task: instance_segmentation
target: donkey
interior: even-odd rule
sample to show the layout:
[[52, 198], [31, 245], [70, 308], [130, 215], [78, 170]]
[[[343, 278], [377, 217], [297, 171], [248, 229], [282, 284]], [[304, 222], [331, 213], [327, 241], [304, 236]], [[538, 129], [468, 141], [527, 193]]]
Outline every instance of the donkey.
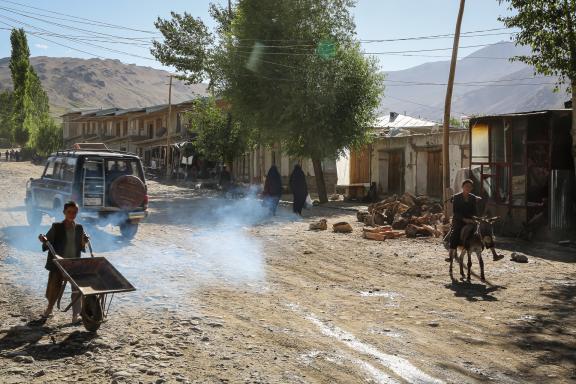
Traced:
[[[495, 237], [493, 231], [493, 224], [500, 218], [496, 217], [489, 218], [485, 217], [473, 217], [474, 224], [468, 225], [463, 228], [460, 235], [462, 246], [462, 251], [459, 257], [460, 273], [463, 280], [464, 278], [464, 255], [466, 252], [468, 256], [467, 263], [467, 280], [470, 281], [471, 277], [471, 268], [472, 264], [471, 255], [472, 252], [476, 253], [481, 271], [480, 275], [481, 281], [485, 281], [484, 264], [482, 257], [483, 250], [487, 248], [491, 250], [494, 256], [494, 260], [499, 260], [504, 256], [498, 255], [494, 249], [495, 243]], [[453, 280], [453, 261], [454, 257], [450, 254], [450, 275]]]

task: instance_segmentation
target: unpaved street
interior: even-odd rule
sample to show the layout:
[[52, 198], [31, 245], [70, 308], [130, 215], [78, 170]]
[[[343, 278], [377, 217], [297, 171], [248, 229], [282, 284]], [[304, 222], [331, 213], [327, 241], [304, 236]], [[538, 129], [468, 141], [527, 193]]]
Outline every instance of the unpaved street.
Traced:
[[[506, 259], [496, 262], [485, 256], [487, 285], [474, 278], [471, 283], [450, 283], [444, 249], [438, 239], [402, 239], [376, 242], [363, 239], [354, 212], [323, 208], [308, 210], [304, 220], [295, 220], [287, 205], [274, 220], [264, 218], [259, 202], [251, 200], [225, 201], [208, 192], [150, 183], [151, 215], [131, 243], [122, 241], [118, 229], [90, 228], [95, 254], [107, 257], [139, 290], [115, 296], [108, 320], [95, 335], [70, 324], [71, 313], [59, 313], [44, 324], [37, 320], [45, 305], [43, 293], [47, 277], [37, 235], [26, 224], [23, 202], [27, 178], [40, 176], [41, 168], [27, 163], [0, 163], [0, 383], [84, 382], [89, 383], [156, 383], [169, 382], [216, 383], [512, 383], [576, 383], [576, 252], [551, 245], [499, 242]], [[346, 220], [355, 226], [353, 234], [308, 231], [308, 222], [323, 217], [330, 223]], [[529, 264], [518, 264], [509, 260], [512, 250], [528, 255]], [[46, 218], [41, 231], [49, 229]]]

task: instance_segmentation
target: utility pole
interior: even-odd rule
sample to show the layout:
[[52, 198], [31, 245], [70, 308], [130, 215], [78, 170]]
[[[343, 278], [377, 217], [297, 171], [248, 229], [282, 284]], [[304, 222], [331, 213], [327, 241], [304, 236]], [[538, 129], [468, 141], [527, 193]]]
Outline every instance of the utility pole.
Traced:
[[173, 75], [169, 75], [169, 82], [168, 105], [168, 114], [166, 134], [166, 176], [168, 180], [170, 177], [169, 159], [170, 139], [171, 116], [172, 105], [171, 101], [171, 97], [172, 83]]
[[449, 140], [449, 136], [452, 96], [454, 81], [457, 59], [461, 26], [462, 22], [465, 5], [465, 0], [460, 0], [460, 7], [456, 24], [451, 61], [449, 76], [446, 94], [444, 115], [443, 128], [443, 182], [444, 212], [447, 218], [448, 214], [448, 204], [447, 202], [451, 194], [450, 185]]

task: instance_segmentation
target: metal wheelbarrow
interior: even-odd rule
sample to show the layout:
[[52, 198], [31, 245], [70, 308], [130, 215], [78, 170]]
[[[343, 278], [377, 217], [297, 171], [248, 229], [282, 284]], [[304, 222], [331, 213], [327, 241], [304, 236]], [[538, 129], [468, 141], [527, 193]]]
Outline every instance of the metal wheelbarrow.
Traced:
[[115, 293], [135, 291], [136, 289], [105, 257], [94, 257], [90, 241], [86, 242], [91, 253], [91, 258], [81, 258], [67, 259], [57, 255], [49, 241], [44, 242], [55, 257], [53, 261], [62, 274], [64, 281], [58, 299], [58, 308], [60, 308], [60, 301], [65, 289], [66, 282], [70, 282], [71, 286], [80, 293], [62, 312], [68, 311], [79, 299], [81, 302], [81, 317], [84, 327], [91, 332], [96, 332], [102, 323], [106, 321], [111, 304]]

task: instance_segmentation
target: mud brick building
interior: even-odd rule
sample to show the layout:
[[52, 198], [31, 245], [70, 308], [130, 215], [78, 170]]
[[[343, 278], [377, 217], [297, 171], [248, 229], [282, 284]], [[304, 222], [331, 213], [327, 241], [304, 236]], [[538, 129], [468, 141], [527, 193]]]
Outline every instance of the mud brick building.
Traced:
[[[338, 188], [344, 191], [346, 195], [353, 197], [363, 197], [372, 182], [376, 183], [380, 195], [401, 194], [405, 192], [438, 198], [442, 198], [442, 127], [437, 123], [398, 114], [393, 112], [378, 118], [372, 133], [374, 137], [372, 144], [358, 150], [352, 150], [337, 161], [338, 173]], [[469, 132], [465, 129], [450, 129], [450, 161], [451, 183], [453, 184], [458, 170], [469, 167]]]

